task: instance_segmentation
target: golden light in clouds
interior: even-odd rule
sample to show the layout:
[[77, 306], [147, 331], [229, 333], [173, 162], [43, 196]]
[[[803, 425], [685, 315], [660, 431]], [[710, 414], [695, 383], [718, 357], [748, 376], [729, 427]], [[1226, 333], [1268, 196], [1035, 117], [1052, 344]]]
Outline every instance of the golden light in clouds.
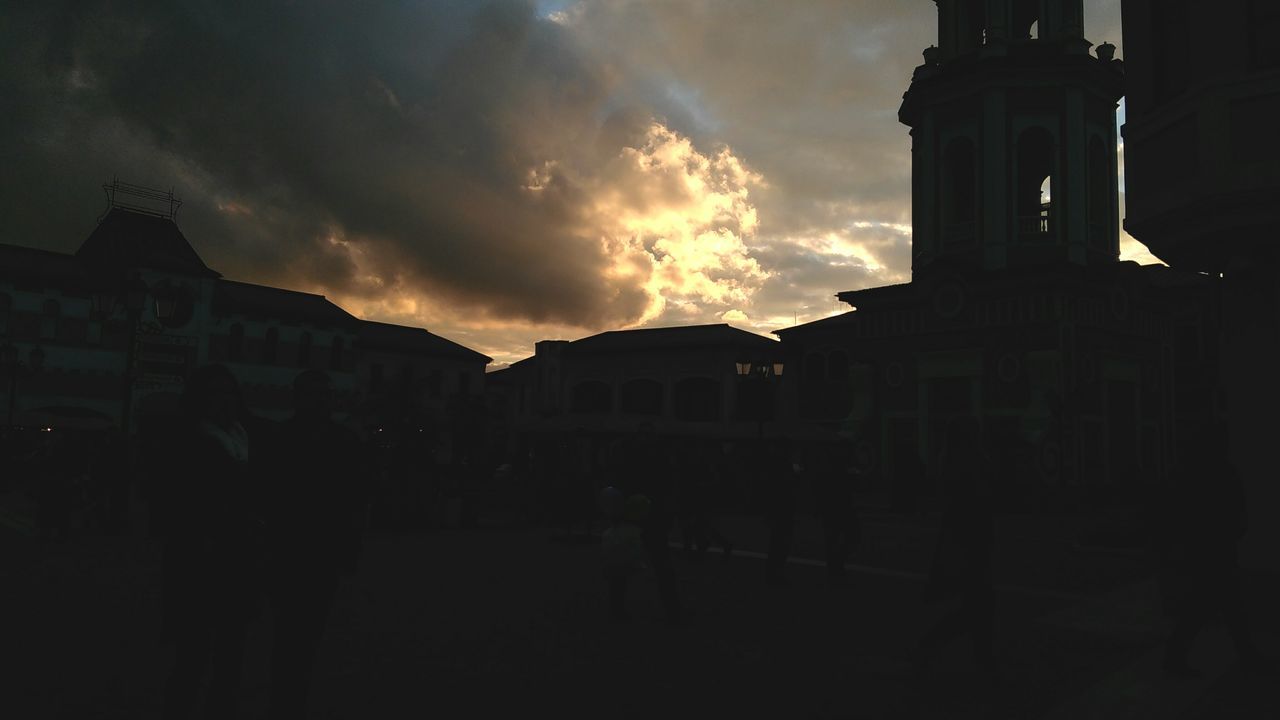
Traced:
[[618, 282], [638, 281], [649, 298], [645, 310], [633, 325], [641, 325], [659, 318], [671, 305], [746, 304], [769, 275], [751, 255], [747, 241], [758, 228], [757, 212], [750, 198], [751, 188], [765, 184], [762, 176], [753, 172], [726, 147], [713, 154], [702, 154], [689, 140], [656, 121], [649, 126], [640, 145], [624, 149], [605, 170], [580, 221], [582, 234], [597, 237], [611, 260], [607, 275]]

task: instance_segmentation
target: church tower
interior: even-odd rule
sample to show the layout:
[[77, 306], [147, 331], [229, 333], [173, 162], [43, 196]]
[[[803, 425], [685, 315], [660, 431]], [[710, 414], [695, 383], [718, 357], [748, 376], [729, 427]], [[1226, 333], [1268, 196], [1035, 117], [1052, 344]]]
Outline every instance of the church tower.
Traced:
[[1096, 57], [1089, 54], [1091, 44], [1083, 37], [1083, 0], [937, 0], [939, 44], [924, 51], [925, 62], [916, 70], [899, 112], [899, 120], [910, 127], [913, 141], [913, 276], [919, 279], [939, 271], [1005, 270], [1050, 265], [1093, 266], [1117, 262], [1119, 251], [1116, 109], [1123, 92], [1123, 65], [1112, 57], [1114, 46], [1100, 45]]

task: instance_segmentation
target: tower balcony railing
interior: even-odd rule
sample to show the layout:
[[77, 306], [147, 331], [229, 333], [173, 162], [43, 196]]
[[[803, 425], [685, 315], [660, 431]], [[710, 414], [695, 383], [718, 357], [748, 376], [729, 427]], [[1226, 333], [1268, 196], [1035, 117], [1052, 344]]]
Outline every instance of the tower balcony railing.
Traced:
[[1021, 237], [1028, 240], [1049, 240], [1053, 233], [1053, 225], [1051, 215], [1044, 213], [1034, 215], [1018, 216], [1018, 230]]

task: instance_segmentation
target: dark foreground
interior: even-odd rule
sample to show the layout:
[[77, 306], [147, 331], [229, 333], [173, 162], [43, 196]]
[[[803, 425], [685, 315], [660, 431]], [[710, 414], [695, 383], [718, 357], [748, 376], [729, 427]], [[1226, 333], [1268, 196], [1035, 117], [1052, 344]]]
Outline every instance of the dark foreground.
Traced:
[[[483, 528], [401, 536], [371, 536], [359, 575], [345, 580], [323, 649], [313, 701], [315, 718], [509, 717], [515, 715], [566, 718], [1144, 718], [1280, 718], [1274, 675], [1236, 673], [1230, 645], [1220, 627], [1206, 630], [1191, 659], [1207, 672], [1201, 680], [1164, 680], [1158, 668], [1165, 631], [1154, 584], [1137, 576], [1078, 594], [1006, 577], [997, 605], [999, 670], [994, 685], [970, 667], [967, 641], [959, 641], [926, 670], [913, 670], [906, 660], [910, 646], [938, 610], [921, 602], [922, 581], [911, 567], [856, 572], [851, 588], [827, 589], [822, 568], [803, 562], [789, 564], [790, 588], [764, 588], [763, 563], [749, 550], [724, 563], [715, 555], [699, 565], [673, 551], [687, 618], [683, 627], [666, 628], [651, 578], [643, 577], [632, 589], [633, 623], [610, 627], [595, 545], [551, 542], [547, 530]], [[156, 718], [169, 655], [159, 642], [158, 547], [143, 539], [82, 536], [60, 545], [42, 542], [12, 526], [0, 529], [0, 605], [5, 627], [5, 718]], [[242, 717], [262, 718], [267, 694], [266, 616], [253, 629], [246, 666]], [[1251, 577], [1248, 593], [1259, 641], [1269, 651], [1279, 647], [1275, 617], [1264, 612], [1280, 601], [1274, 585]], [[853, 561], [867, 565], [878, 558], [870, 547]], [[801, 531], [797, 554], [811, 557]]]

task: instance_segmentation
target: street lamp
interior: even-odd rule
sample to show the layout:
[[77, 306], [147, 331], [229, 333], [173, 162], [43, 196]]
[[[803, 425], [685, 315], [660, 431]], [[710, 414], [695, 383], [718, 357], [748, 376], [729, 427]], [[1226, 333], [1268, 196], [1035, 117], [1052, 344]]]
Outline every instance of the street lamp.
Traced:
[[[128, 320], [128, 334], [125, 363], [122, 375], [121, 428], [127, 435], [130, 429], [134, 365], [139, 321], [150, 290], [147, 284], [135, 271], [124, 282], [103, 284], [93, 292], [91, 299], [94, 312], [104, 321], [110, 318], [118, 306], [123, 306]], [[159, 318], [172, 313], [175, 303], [163, 303], [166, 314], [161, 313], [161, 300], [156, 298], [156, 313]]]
[[735, 364], [735, 369], [737, 374], [741, 379], [750, 383], [755, 388], [756, 400], [756, 418], [758, 425], [758, 435], [763, 439], [763, 427], [766, 416], [766, 389], [771, 387], [771, 383], [775, 378], [781, 379], [785, 368], [784, 363], [780, 361], [769, 362], [766, 358], [759, 361], [753, 361], [749, 358], [741, 358]]

